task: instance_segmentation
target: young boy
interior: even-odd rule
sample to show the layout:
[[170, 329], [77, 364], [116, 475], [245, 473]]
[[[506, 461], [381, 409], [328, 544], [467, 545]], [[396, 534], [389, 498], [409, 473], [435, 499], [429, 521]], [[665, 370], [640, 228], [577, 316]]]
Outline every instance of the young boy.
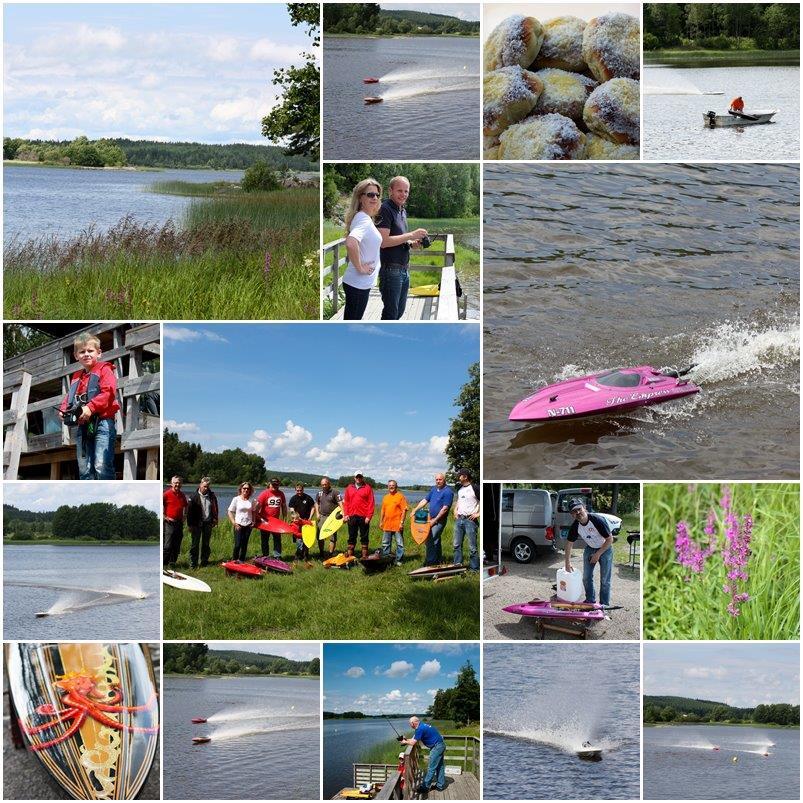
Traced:
[[117, 399], [117, 388], [113, 365], [99, 360], [102, 354], [99, 338], [89, 333], [81, 333], [74, 339], [74, 355], [83, 368], [71, 376], [69, 391], [59, 407], [58, 413], [63, 422], [67, 412], [74, 411], [77, 420], [67, 421], [68, 426], [77, 426], [76, 446], [79, 480], [115, 480], [115, 467], [114, 463], [116, 436], [115, 415], [120, 409]]

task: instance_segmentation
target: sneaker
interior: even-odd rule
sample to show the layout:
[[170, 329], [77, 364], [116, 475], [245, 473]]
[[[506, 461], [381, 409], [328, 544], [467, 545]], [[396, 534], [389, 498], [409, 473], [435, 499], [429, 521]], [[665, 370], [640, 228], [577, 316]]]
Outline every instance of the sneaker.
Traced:
[[416, 788], [415, 793], [420, 795], [421, 794], [427, 794], [429, 790], [429, 788], [422, 784]]

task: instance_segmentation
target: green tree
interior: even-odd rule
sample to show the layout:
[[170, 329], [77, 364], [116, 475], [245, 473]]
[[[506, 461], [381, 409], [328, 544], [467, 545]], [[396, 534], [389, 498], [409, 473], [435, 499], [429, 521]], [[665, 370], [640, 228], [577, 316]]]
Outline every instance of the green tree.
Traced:
[[449, 467], [449, 481], [455, 481], [457, 471], [464, 468], [471, 473], [473, 479], [477, 480], [480, 475], [480, 378], [479, 362], [469, 366], [469, 379], [463, 386], [455, 402], [460, 409], [457, 415], [452, 419], [445, 451]]
[[279, 178], [275, 171], [264, 160], [260, 160], [245, 170], [241, 183], [241, 187], [244, 192], [269, 191], [280, 189], [281, 185]]
[[[274, 71], [273, 84], [282, 90], [282, 99], [262, 121], [262, 134], [274, 142], [287, 141], [285, 152], [291, 155], [303, 154], [317, 160], [320, 146], [319, 104], [320, 100], [320, 71], [314, 53], [304, 52], [302, 56], [306, 62], [300, 67], [281, 68]], [[308, 35], [312, 36], [312, 47], [320, 47], [319, 20], [319, 5], [315, 3], [288, 3], [288, 10], [292, 25], [306, 25]]]

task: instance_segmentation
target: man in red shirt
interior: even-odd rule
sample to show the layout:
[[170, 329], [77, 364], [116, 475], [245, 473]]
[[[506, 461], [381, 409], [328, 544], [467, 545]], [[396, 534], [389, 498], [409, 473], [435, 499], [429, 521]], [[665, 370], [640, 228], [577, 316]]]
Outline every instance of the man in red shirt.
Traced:
[[740, 113], [744, 113], [744, 101], [740, 95], [732, 100], [729, 109], [730, 111], [734, 111]]
[[74, 356], [83, 368], [72, 375], [68, 392], [58, 408], [58, 415], [67, 426], [77, 427], [75, 438], [79, 480], [112, 480], [116, 478], [114, 461], [116, 440], [115, 414], [121, 409], [117, 399], [117, 389], [113, 366], [109, 363], [99, 361], [102, 354], [100, 340], [93, 334], [84, 331], [74, 339]]
[[181, 489], [182, 485], [182, 478], [174, 475], [171, 480], [171, 487], [163, 492], [163, 565], [174, 568], [179, 556], [183, 534], [183, 523], [186, 516], [188, 501]]
[[375, 503], [373, 488], [364, 481], [364, 475], [360, 472], [354, 472], [354, 482], [345, 489], [342, 506], [344, 515], [344, 520], [348, 527], [348, 555], [353, 557], [358, 534], [361, 540], [362, 558], [368, 557], [369, 549], [369, 533], [371, 519], [374, 513]]
[[[257, 497], [255, 516], [255, 525], [273, 518], [281, 520], [286, 518], [287, 510], [286, 498], [284, 492], [280, 490], [280, 480], [274, 477], [270, 481], [268, 487]], [[281, 535], [273, 532], [273, 557], [281, 559]], [[262, 555], [269, 555], [269, 533], [260, 529]]]

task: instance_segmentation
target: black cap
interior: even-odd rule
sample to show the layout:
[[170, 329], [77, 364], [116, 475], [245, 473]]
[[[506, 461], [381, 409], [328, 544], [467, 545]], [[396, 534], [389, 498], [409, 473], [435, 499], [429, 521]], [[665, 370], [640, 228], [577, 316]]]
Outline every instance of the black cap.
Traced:
[[570, 503], [569, 512], [573, 512], [578, 509], [586, 507], [583, 501], [578, 499], [573, 499]]

